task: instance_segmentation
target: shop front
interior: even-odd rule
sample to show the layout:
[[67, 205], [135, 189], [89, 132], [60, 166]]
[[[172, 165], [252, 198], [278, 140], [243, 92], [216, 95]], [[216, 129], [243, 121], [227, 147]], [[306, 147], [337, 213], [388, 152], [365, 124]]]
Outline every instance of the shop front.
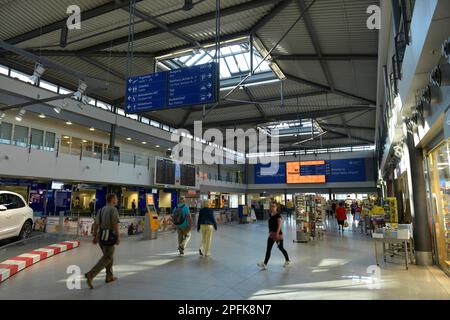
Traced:
[[434, 251], [435, 262], [450, 276], [450, 140], [446, 140], [433, 149], [427, 154], [428, 174], [429, 182], [428, 191], [428, 195], [431, 223], [433, 227], [434, 237]]

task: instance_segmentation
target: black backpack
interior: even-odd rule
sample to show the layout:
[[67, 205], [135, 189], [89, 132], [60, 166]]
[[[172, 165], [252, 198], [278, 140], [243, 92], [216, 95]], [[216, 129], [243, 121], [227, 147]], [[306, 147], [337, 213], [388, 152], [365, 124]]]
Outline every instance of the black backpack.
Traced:
[[175, 212], [173, 216], [173, 223], [178, 226], [183, 224], [185, 220], [185, 217], [183, 217], [183, 213], [182, 211], [185, 206], [184, 204], [181, 206], [176, 208]]

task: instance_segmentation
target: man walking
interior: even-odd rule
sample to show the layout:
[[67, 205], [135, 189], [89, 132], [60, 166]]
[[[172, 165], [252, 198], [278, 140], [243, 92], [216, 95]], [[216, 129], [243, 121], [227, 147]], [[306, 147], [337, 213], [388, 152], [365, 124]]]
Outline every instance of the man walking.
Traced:
[[108, 194], [106, 200], [107, 204], [99, 212], [96, 217], [93, 227], [93, 243], [95, 244], [99, 243], [101, 249], [103, 254], [102, 258], [97, 263], [85, 276], [88, 285], [90, 289], [93, 289], [93, 279], [106, 267], [106, 284], [118, 280], [113, 274], [113, 265], [115, 245], [119, 245], [120, 241], [119, 222], [119, 213], [116, 207], [118, 200], [116, 194]]
[[185, 198], [180, 196], [179, 202], [177, 206], [174, 210], [172, 216], [173, 223], [176, 227], [178, 235], [178, 249], [181, 256], [184, 256], [184, 251], [189, 241], [191, 236], [191, 232], [192, 224], [189, 207], [185, 203]]

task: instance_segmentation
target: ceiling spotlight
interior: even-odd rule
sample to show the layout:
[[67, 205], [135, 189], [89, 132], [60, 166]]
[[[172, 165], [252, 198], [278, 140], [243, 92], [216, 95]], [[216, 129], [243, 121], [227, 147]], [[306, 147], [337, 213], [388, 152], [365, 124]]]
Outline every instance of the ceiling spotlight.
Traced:
[[41, 114], [38, 115], [38, 117], [43, 119], [46, 118], [46, 115], [45, 115], [41, 113]]
[[157, 148], [161, 147], [159, 145], [155, 145], [156, 149]]
[[15, 118], [18, 122], [21, 122], [23, 119], [23, 117], [26, 112], [26, 110], [22, 109], [20, 109]]
[[73, 95], [73, 97], [80, 101], [82, 100], [82, 98], [84, 95], [87, 88], [87, 84], [82, 80], [79, 80], [79, 85], [77, 90]]
[[146, 145], [148, 143], [146, 141], [142, 141], [142, 144]]
[[184, 6], [181, 8], [186, 11], [192, 10], [194, 6], [193, 1], [194, 0], [185, 0], [184, 2]]
[[36, 85], [38, 82], [40, 78], [45, 71], [45, 69], [43, 65], [39, 63], [36, 63], [35, 65], [34, 72], [32, 76], [30, 76], [30, 80]]
[[58, 114], [60, 114], [62, 110], [62, 106], [56, 106], [52, 109]]
[[95, 128], [91, 127], [88, 129], [91, 131], [95, 131]]
[[65, 123], [68, 125], [72, 125], [73, 124], [70, 120]]
[[133, 139], [131, 137], [127, 137], [126, 139], [127, 141], [131, 141]]
[[68, 136], [63, 136], [64, 139], [70, 139], [70, 137]]

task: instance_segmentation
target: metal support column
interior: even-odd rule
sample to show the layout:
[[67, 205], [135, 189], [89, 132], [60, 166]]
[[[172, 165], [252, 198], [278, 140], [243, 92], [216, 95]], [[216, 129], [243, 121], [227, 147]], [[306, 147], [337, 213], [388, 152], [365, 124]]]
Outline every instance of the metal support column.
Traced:
[[428, 219], [427, 202], [425, 182], [423, 163], [423, 154], [422, 149], [415, 148], [414, 138], [412, 133], [408, 132], [406, 142], [408, 148], [410, 163], [410, 172], [412, 181], [413, 219], [413, 233], [416, 259], [417, 265], [426, 266], [432, 265], [432, 247], [430, 227], [428, 223]]
[[116, 133], [117, 125], [115, 124], [111, 124], [110, 136], [109, 147], [108, 154], [109, 152], [109, 161], [114, 161], [114, 150], [116, 138]]

